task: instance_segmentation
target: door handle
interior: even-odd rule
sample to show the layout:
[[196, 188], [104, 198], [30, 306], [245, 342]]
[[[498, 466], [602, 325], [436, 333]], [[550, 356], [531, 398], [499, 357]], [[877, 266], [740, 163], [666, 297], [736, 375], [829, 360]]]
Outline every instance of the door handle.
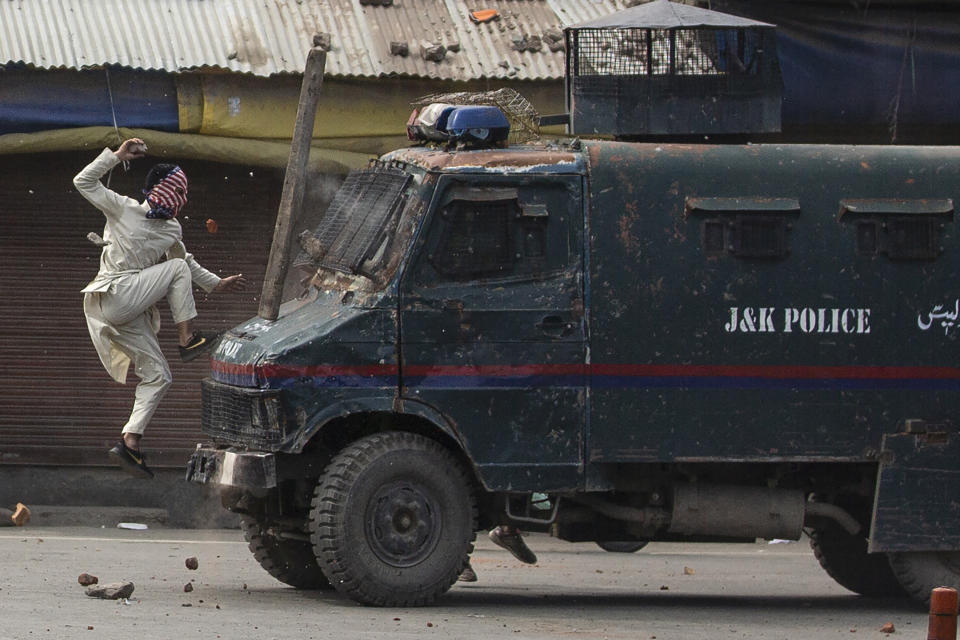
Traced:
[[571, 334], [574, 328], [573, 324], [564, 320], [559, 315], [551, 315], [543, 317], [541, 321], [536, 324], [537, 328], [546, 335], [553, 337], [564, 337]]

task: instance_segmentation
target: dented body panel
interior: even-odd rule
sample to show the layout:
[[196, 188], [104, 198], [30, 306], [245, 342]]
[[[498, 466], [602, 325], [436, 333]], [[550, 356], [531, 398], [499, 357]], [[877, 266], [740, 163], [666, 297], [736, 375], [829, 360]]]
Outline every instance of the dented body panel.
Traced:
[[[568, 539], [688, 539], [667, 529], [673, 487], [700, 482], [782, 488], [785, 493], [849, 498], [865, 509], [854, 518], [870, 530], [872, 551], [960, 548], [960, 540], [935, 542], [927, 523], [958, 529], [960, 509], [952, 500], [923, 500], [913, 509], [899, 507], [928, 482], [957, 475], [955, 415], [960, 405], [960, 370], [955, 366], [960, 272], [953, 204], [960, 198], [960, 149], [936, 148], [769, 145], [725, 146], [592, 142], [572, 145], [452, 152], [419, 148], [395, 151], [383, 159], [411, 175], [402, 210], [377, 256], [386, 266], [367, 279], [321, 272], [310, 295], [285, 307], [274, 324], [254, 319], [230, 332], [214, 353], [212, 379], [206, 384], [204, 428], [218, 448], [283, 456], [316, 455], [321, 462], [358, 434], [390, 429], [427, 433], [458, 453], [484, 493], [498, 497], [537, 492], [566, 497], [583, 511], [586, 492], [606, 492], [636, 512], [592, 505], [602, 516], [555, 526], [554, 533]], [[253, 408], [243, 429], [216, 407], [226, 389]], [[904, 459], [908, 423], [942, 434]], [[480, 514], [483, 522], [512, 511], [509, 500]], [[639, 509], [656, 511], [647, 522]]]

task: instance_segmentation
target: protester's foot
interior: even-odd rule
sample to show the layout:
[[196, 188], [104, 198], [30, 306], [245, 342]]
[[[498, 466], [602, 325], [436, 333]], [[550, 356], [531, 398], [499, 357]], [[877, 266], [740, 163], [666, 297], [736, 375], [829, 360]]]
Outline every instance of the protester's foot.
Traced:
[[469, 561], [466, 566], [460, 574], [458, 580], [464, 582], [477, 582], [478, 578]]
[[154, 473], [146, 466], [144, 454], [138, 450], [130, 449], [121, 441], [109, 450], [109, 455], [113, 456], [124, 470], [135, 476], [150, 479], [154, 477]]
[[24, 526], [30, 519], [31, 513], [28, 507], [21, 503], [17, 503], [15, 512], [12, 514], [11, 519], [14, 525], [20, 527]]
[[187, 362], [191, 361], [212, 348], [219, 335], [206, 334], [200, 331], [195, 331], [186, 345], [179, 346], [179, 352], [182, 361]]
[[536, 564], [537, 558], [533, 551], [526, 545], [519, 531], [508, 531], [503, 528], [498, 526], [489, 532], [488, 536], [492, 542], [507, 550], [515, 557], [522, 562], [529, 564]]

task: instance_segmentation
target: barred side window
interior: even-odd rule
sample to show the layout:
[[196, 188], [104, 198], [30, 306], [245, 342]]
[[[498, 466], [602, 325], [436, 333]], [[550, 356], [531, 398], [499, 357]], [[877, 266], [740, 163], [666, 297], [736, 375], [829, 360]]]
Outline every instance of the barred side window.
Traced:
[[442, 274], [453, 279], [473, 279], [511, 275], [514, 267], [511, 226], [519, 211], [517, 200], [481, 201], [455, 200], [447, 205], [441, 213], [445, 228], [439, 244], [429, 258], [432, 265]]

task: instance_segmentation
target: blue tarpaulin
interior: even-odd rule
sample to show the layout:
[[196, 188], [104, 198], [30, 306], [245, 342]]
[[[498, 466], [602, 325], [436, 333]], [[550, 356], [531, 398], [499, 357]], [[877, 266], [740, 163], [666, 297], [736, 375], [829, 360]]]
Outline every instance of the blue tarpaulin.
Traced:
[[29, 132], [74, 127], [97, 126], [113, 126], [115, 112], [117, 125], [122, 127], [145, 128], [163, 131], [179, 131], [179, 120], [176, 84], [172, 75], [158, 73], [112, 70], [80, 71], [53, 71], [40, 74], [34, 70], [9, 68], [0, 70], [0, 134]]

